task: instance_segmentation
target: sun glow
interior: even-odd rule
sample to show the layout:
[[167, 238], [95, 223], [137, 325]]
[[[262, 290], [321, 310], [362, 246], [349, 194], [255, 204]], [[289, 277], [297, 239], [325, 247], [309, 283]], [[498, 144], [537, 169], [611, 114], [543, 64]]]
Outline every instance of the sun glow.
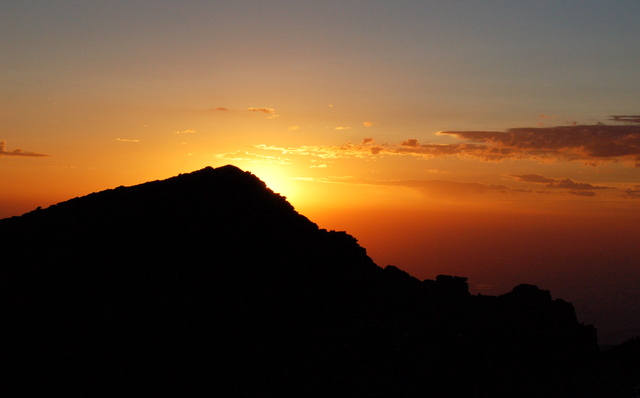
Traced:
[[252, 164], [244, 169], [249, 171], [260, 179], [274, 192], [286, 197], [291, 202], [299, 201], [301, 198], [300, 192], [293, 179], [290, 171], [281, 165], [259, 164]]

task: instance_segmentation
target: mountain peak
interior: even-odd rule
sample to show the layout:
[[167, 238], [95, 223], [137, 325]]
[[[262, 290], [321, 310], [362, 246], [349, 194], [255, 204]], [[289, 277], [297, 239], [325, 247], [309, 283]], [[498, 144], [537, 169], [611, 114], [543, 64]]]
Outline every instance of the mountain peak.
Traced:
[[393, 267], [379, 268], [348, 233], [320, 229], [250, 172], [229, 165], [217, 168], [209, 167], [163, 180], [94, 193], [0, 222], [0, 240], [5, 248], [0, 269], [3, 304], [0, 317], [10, 328], [1, 353], [11, 364], [16, 376], [30, 374], [46, 386], [61, 386], [61, 391], [94, 391], [98, 388], [114, 388], [113, 394], [135, 390], [176, 395], [282, 396], [303, 395], [316, 388], [319, 396], [334, 396], [349, 390], [360, 396], [461, 396], [466, 391], [478, 391], [487, 396], [550, 396], [556, 387], [573, 388], [565, 380], [575, 380], [576, 369], [589, 370], [588, 358], [596, 348], [594, 329], [578, 324], [570, 304], [556, 301], [530, 287], [523, 291], [536, 300], [469, 296], [465, 278], [441, 277], [423, 283]]

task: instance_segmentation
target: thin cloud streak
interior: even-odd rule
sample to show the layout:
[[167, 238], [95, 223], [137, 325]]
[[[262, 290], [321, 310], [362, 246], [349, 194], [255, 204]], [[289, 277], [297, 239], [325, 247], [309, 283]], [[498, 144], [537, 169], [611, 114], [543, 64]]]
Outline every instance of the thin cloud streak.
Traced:
[[324, 183], [338, 184], [361, 185], [396, 187], [416, 189], [432, 195], [445, 196], [454, 196], [462, 198], [472, 195], [479, 195], [491, 192], [508, 193], [513, 190], [503, 185], [491, 185], [473, 182], [461, 182], [445, 180], [379, 180], [347, 176], [343, 177], [332, 176], [321, 178], [297, 178], [303, 180]]
[[50, 155], [26, 151], [24, 151], [21, 149], [15, 149], [12, 151], [6, 151], [6, 143], [4, 140], [0, 140], [0, 156], [27, 157], [50, 157]]
[[227, 161], [245, 161], [251, 163], [261, 163], [281, 165], [287, 165], [292, 164], [290, 160], [286, 158], [274, 156], [269, 156], [261, 155], [244, 151], [235, 151], [237, 152], [229, 153], [218, 154], [214, 156], [219, 159], [223, 159]]
[[593, 197], [597, 195], [593, 190], [612, 189], [612, 187], [602, 186], [595, 186], [589, 183], [577, 182], [568, 178], [562, 179], [549, 178], [541, 175], [533, 174], [528, 174], [526, 175], [512, 175], [508, 176], [519, 182], [540, 184], [544, 184], [545, 187], [555, 189], [568, 189], [569, 194], [588, 197]]
[[542, 184], [549, 188], [562, 188], [576, 190], [589, 190], [608, 189], [612, 187], [604, 186], [597, 186], [587, 183], [576, 182], [568, 178], [562, 179], [547, 178], [541, 175], [531, 174], [526, 175], [511, 175], [509, 176], [520, 182], [524, 182]]
[[252, 112], [256, 112], [268, 114], [275, 114], [275, 109], [271, 108], [262, 108], [250, 107], [246, 110]]
[[611, 115], [609, 120], [618, 122], [633, 123], [640, 123], [640, 115]]

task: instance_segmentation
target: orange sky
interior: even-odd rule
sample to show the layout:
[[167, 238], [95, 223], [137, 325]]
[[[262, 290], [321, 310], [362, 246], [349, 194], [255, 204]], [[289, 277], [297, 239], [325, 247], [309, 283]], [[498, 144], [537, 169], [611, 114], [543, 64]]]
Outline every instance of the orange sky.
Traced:
[[344, 0], [320, 3], [252, 0], [131, 3], [70, 0], [57, 4], [7, 0], [0, 5], [0, 207], [0, 217], [8, 217], [91, 192], [163, 178], [207, 167], [231, 164], [253, 172], [321, 227], [348, 231], [355, 236], [379, 265], [394, 264], [420, 278], [433, 278], [440, 273], [468, 276], [473, 292], [502, 293], [519, 283], [534, 283], [575, 304], [581, 320], [605, 329], [639, 328], [640, 254], [633, 239], [640, 235], [640, 79], [640, 26], [634, 18], [640, 13], [640, 3], [623, 1], [545, 4], [516, 2], [467, 3], [400, 0], [396, 2]]

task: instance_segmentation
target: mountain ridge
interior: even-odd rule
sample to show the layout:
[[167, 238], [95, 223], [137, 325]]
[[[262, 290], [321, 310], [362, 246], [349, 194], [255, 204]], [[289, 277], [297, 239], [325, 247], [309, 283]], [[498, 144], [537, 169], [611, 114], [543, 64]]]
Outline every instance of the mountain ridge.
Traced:
[[[379, 268], [350, 234], [321, 229], [252, 174], [229, 165], [214, 169], [210, 167], [164, 180], [108, 190], [73, 199], [17, 217], [0, 220], [0, 238], [7, 246], [1, 271], [3, 300], [10, 305], [2, 314], [11, 326], [2, 346], [4, 356], [13, 360], [15, 381], [24, 371], [34, 375], [50, 389], [91, 391], [98, 386], [111, 393], [130, 390], [183, 393], [223, 393], [233, 395], [343, 394], [353, 390], [357, 395], [390, 396], [434, 393], [438, 396], [455, 396], [477, 390], [493, 396], [593, 393], [599, 389], [595, 359], [598, 354], [595, 329], [580, 324], [571, 305], [532, 285], [522, 285], [499, 297], [469, 295], [466, 278], [442, 275], [423, 282], [392, 266]], [[20, 384], [26, 390], [36, 385]]]

